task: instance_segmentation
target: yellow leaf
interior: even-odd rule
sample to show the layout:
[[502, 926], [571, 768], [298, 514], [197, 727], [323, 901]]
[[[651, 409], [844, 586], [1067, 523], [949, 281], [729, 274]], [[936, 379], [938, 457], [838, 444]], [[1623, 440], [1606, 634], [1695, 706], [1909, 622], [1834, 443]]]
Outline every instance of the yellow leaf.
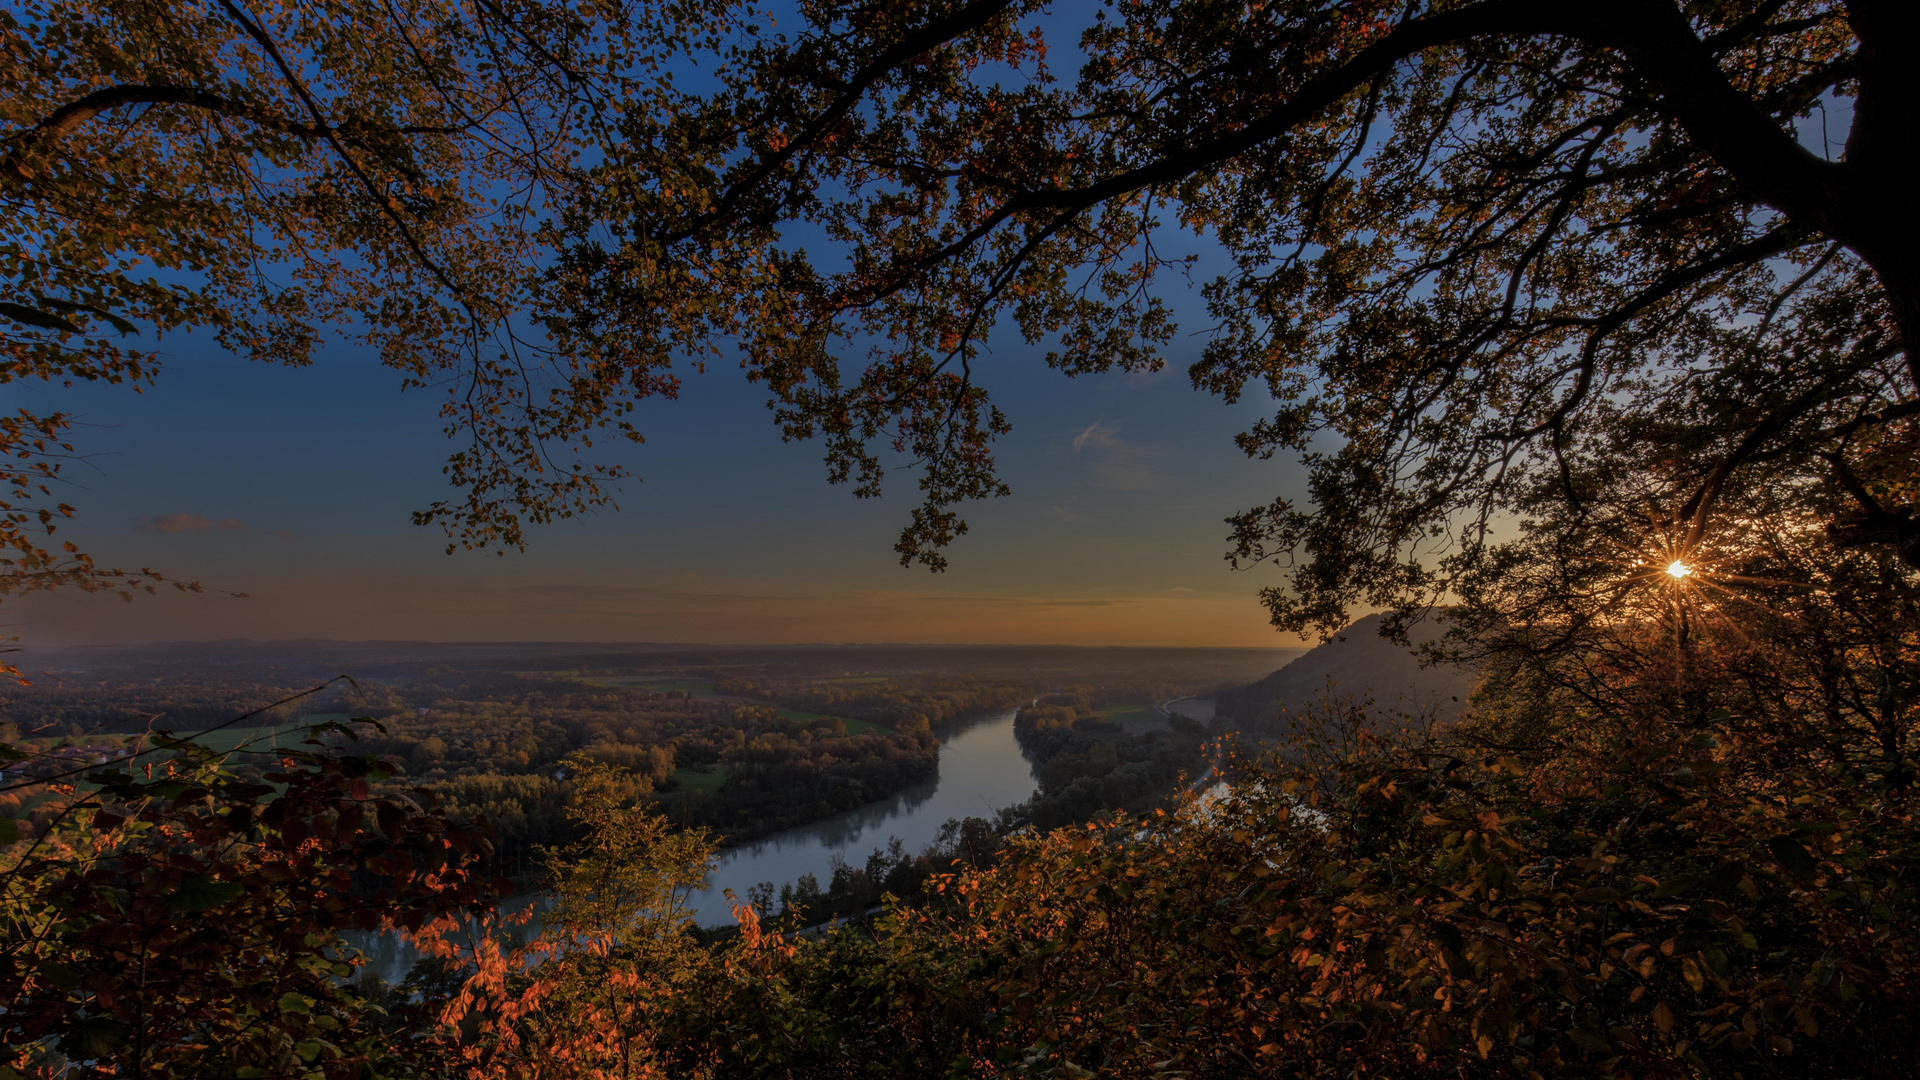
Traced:
[[1702, 992], [1705, 986], [1704, 976], [1695, 960], [1691, 958], [1682, 959], [1682, 975], [1688, 986], [1697, 993]]

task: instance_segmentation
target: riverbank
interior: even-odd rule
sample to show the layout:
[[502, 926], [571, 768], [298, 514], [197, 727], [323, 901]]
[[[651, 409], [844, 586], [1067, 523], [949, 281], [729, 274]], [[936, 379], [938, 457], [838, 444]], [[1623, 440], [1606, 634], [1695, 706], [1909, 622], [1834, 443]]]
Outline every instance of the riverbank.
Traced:
[[[887, 849], [896, 838], [905, 850], [916, 853], [933, 842], [948, 819], [974, 817], [993, 818], [999, 810], [1026, 801], [1039, 789], [1038, 779], [1013, 735], [1015, 710], [1009, 707], [939, 731], [938, 778], [870, 804], [766, 837], [722, 849], [705, 889], [689, 898], [698, 924], [709, 928], [732, 925], [733, 917], [725, 895], [728, 889], [743, 901], [752, 887], [771, 881], [776, 887], [811, 877], [823, 887], [832, 877], [835, 857], [860, 865], [874, 849]], [[343, 935], [368, 958], [368, 968], [388, 983], [398, 983], [418, 958], [411, 946], [392, 933]], [[502, 913], [515, 914], [544, 901], [545, 894], [531, 890], [501, 903]], [[537, 918], [526, 925], [537, 933]]]

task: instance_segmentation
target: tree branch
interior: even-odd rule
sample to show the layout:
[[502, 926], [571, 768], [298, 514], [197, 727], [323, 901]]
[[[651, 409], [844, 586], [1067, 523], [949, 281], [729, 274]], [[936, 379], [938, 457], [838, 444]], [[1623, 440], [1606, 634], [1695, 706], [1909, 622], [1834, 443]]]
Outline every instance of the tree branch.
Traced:
[[[25, 179], [32, 176], [23, 159], [37, 147], [63, 138], [102, 113], [137, 105], [173, 105], [187, 107], [247, 121], [296, 138], [319, 141], [338, 138], [364, 147], [366, 139], [347, 126], [331, 125], [317, 119], [309, 124], [295, 121], [196, 87], [144, 84], [122, 84], [102, 88], [57, 108], [34, 126], [0, 137], [11, 148], [0, 167]], [[400, 134], [451, 134], [460, 129], [409, 125], [391, 129]]]

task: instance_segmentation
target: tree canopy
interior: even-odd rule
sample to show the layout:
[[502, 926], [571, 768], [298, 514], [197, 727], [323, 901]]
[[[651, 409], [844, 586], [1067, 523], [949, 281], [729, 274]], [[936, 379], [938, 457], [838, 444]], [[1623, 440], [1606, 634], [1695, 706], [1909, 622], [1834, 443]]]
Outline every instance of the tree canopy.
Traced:
[[[1265, 391], [1275, 410], [1237, 438], [1249, 455], [1301, 454], [1310, 475], [1310, 505], [1276, 501], [1233, 519], [1234, 558], [1289, 567], [1264, 597], [1281, 627], [1337, 629], [1355, 604], [1412, 610], [1506, 570], [1494, 532], [1524, 519], [1526, 541], [1569, 551], [1694, 552], [1767, 490], [1774, 512], [1845, 547], [1891, 546], [1920, 564], [1920, 525], [1913, 521], [1917, 306], [1916, 221], [1897, 147], [1910, 133], [1917, 86], [1903, 62], [1920, 38], [1908, 5], [1861, 2], [1285, 2], [1254, 5], [1162, 0], [1104, 5], [1081, 37], [1075, 77], [1051, 68], [1049, 21], [1076, 14], [1054, 4], [982, 2], [805, 4], [799, 32], [760, 43], [698, 111], [629, 116], [571, 213], [608, 231], [574, 243], [544, 283], [567, 333], [625, 350], [635, 365], [693, 320], [738, 336], [749, 372], [774, 391], [786, 433], [825, 440], [833, 478], [875, 492], [889, 448], [917, 462], [925, 501], [900, 539], [901, 558], [940, 566], [962, 501], [1003, 492], [990, 444], [1008, 425], [971, 368], [993, 328], [1008, 323], [1068, 374], [1157, 367], [1175, 329], [1165, 295], [1185, 259], [1162, 255], [1155, 236], [1186, 228], [1220, 245], [1232, 268], [1204, 284], [1211, 335], [1191, 379], [1228, 399]], [[834, 240], [807, 248], [783, 238], [798, 223]]]
[[[302, 364], [330, 324], [365, 335], [410, 384], [446, 384], [454, 495], [417, 513], [469, 547], [521, 544], [523, 524], [604, 504], [620, 468], [564, 455], [603, 428], [638, 439], [625, 417], [637, 397], [674, 394], [681, 367], [732, 348], [772, 395], [784, 434], [824, 442], [831, 480], [876, 495], [892, 459], [916, 465], [923, 498], [897, 544], [903, 562], [942, 566], [966, 501], [1006, 493], [991, 451], [1010, 423], [972, 368], [990, 333], [1009, 326], [1069, 374], [1158, 367], [1176, 330], [1168, 293], [1192, 259], [1163, 254], [1166, 229], [1200, 233], [1229, 267], [1203, 285], [1211, 335], [1190, 377], [1227, 400], [1264, 392], [1274, 410], [1237, 438], [1251, 456], [1301, 455], [1311, 497], [1250, 508], [1232, 520], [1232, 558], [1286, 567], [1264, 596], [1280, 627], [1336, 629], [1355, 605], [1401, 609], [1508, 590], [1527, 551], [1579, 568], [1706, 552], [1728, 526], [1757, 523], [1920, 563], [1914, 468], [1920, 239], [1898, 156], [1920, 91], [1902, 63], [1920, 36], [1908, 6], [1887, 2], [1435, 2], [1125, 2], [1087, 11], [1030, 0], [801, 4], [791, 33], [757, 35], [762, 13], [720, 1], [637, 11], [615, 3], [215, 4], [182, 12], [106, 1], [19, 9], [5, 21], [8, 378], [147, 380], [157, 353], [127, 335], [205, 327], [248, 356]], [[10, 587], [102, 577], [83, 557], [50, 554], [32, 534], [72, 511], [51, 499], [67, 415], [8, 417]], [[1545, 603], [1538, 590], [1503, 600], [1509, 613]], [[674, 88], [675, 68], [702, 72], [697, 92]]]
[[[635, 397], [674, 393], [674, 379], [654, 371], [613, 369], [591, 350], [561, 353], [529, 330], [527, 283], [545, 251], [541, 234], [557, 186], [576, 183], [611, 111], [670, 92], [658, 74], [660, 58], [701, 43], [692, 8], [637, 11], [622, 0], [568, 4], [536, 0], [161, 3], [151, 0], [26, 1], [0, 10], [0, 383], [149, 383], [162, 367], [160, 338], [200, 330], [222, 347], [259, 361], [305, 366], [320, 355], [329, 329], [359, 336], [410, 386], [448, 389], [441, 415], [456, 445], [445, 470], [460, 494], [421, 509], [415, 520], [446, 527], [454, 546], [517, 546], [524, 521], [567, 515], [605, 502], [619, 469], [583, 463], [565, 450], [603, 427], [632, 436], [621, 419]], [[8, 550], [0, 587], [10, 592], [56, 585], [107, 586], [154, 577], [99, 568], [73, 543], [55, 552], [45, 537], [75, 512], [58, 494], [72, 414], [16, 408], [0, 420], [1, 542]]]

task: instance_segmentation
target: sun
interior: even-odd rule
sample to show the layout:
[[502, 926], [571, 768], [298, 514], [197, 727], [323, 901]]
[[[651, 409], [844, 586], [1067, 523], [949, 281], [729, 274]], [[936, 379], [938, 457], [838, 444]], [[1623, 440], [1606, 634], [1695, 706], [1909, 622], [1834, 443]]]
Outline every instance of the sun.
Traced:
[[1667, 566], [1665, 572], [1674, 579], [1685, 579], [1694, 573], [1694, 569], [1683, 561], [1675, 560]]

